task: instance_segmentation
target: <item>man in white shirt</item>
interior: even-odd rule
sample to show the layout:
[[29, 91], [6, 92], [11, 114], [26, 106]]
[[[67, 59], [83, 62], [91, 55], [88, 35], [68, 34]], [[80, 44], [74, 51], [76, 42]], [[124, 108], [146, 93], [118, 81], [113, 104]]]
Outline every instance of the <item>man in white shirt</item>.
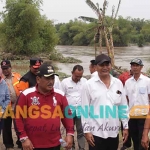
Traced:
[[[75, 65], [73, 68], [72, 72], [72, 76], [64, 79], [62, 82], [62, 89], [65, 94], [66, 97], [71, 110], [72, 110], [72, 116], [74, 119], [74, 124], [76, 125], [77, 133], [77, 138], [78, 142], [79, 150], [85, 150], [85, 140], [81, 123], [81, 117], [79, 113], [77, 111], [79, 106], [81, 106], [81, 91], [84, 84], [86, 83], [87, 79], [83, 78], [83, 71], [84, 73], [83, 67], [79, 65]], [[75, 145], [73, 145], [72, 150], [75, 150]]]
[[134, 150], [144, 150], [144, 149], [141, 144], [141, 140], [143, 132], [144, 125], [146, 116], [147, 116], [149, 110], [149, 106], [150, 88], [150, 79], [142, 74], [141, 71], [143, 67], [143, 63], [141, 59], [135, 58], [130, 62], [131, 66], [131, 70], [133, 74], [133, 76], [126, 81], [125, 84], [125, 91], [129, 105], [130, 114], [129, 127], [130, 132], [132, 140], [133, 140]]
[[[126, 98], [124, 94], [123, 86], [120, 80], [110, 75], [111, 65], [111, 58], [106, 55], [102, 54], [98, 56], [97, 56], [95, 61], [96, 67], [98, 74], [87, 81], [83, 88], [82, 93], [81, 103], [82, 109], [88, 110], [88, 113], [86, 110], [86, 114], [82, 115], [81, 115], [83, 130], [85, 134], [86, 139], [89, 145], [89, 150], [116, 150], [118, 149], [119, 137], [120, 122], [119, 120], [121, 119], [123, 126], [123, 131], [124, 143], [127, 139], [128, 135], [128, 115], [127, 113], [128, 109], [127, 102]], [[111, 109], [111, 113], [109, 112]]]
[[96, 67], [95, 62], [95, 60], [91, 60], [90, 62], [89, 69], [91, 74], [91, 78], [96, 75], [97, 75]]

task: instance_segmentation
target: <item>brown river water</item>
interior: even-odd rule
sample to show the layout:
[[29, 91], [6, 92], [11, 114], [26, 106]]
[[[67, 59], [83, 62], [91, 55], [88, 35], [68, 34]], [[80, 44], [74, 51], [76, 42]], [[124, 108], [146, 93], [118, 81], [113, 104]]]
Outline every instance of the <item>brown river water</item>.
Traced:
[[[144, 66], [142, 71], [145, 72], [150, 68], [150, 46], [147, 46], [140, 48], [136, 46], [132, 46], [128, 47], [116, 47], [115, 50], [115, 64], [116, 66], [120, 66], [123, 68], [130, 69], [130, 61], [135, 58], [139, 58], [142, 59]], [[95, 52], [94, 47], [84, 46], [56, 46], [56, 49], [66, 57], [73, 57], [82, 61], [82, 63], [78, 63], [84, 67], [84, 75], [88, 75], [90, 74], [89, 69], [89, 64], [90, 60], [95, 58]], [[77, 64], [65, 63], [57, 63], [57, 66], [61, 72], [63, 72], [69, 75], [71, 75], [71, 71], [74, 65], [76, 65]], [[104, 48], [103, 53], [106, 53], [106, 49], [105, 50]], [[97, 53], [98, 55], [98, 52]]]

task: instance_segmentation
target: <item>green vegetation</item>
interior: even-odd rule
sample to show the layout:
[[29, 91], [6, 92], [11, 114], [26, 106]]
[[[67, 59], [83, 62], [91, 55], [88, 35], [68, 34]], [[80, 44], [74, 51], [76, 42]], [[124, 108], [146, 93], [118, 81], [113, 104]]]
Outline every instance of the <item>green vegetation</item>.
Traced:
[[[53, 22], [40, 14], [40, 5], [42, 4], [42, 0], [6, 0], [5, 12], [0, 12], [1, 17], [0, 24], [0, 48], [7, 53], [12, 53], [13, 56], [16, 56], [15, 59], [22, 59], [21, 54], [23, 57], [28, 56], [32, 56], [36, 54], [43, 54], [41, 53], [48, 54], [47, 58], [55, 61], [59, 61], [63, 63], [75, 63], [81, 61], [74, 59], [71, 57], [66, 58], [62, 56], [62, 54], [56, 52], [54, 48], [57, 44], [62, 45], [68, 45], [85, 46], [94, 45], [94, 38], [97, 28], [97, 23], [96, 19], [94, 20], [89, 19], [90, 23], [86, 21], [81, 21], [80, 19], [76, 19], [72, 20], [67, 23], [61, 23], [54, 25]], [[130, 17], [124, 18], [121, 16], [114, 20], [113, 31], [112, 29], [113, 36], [113, 40], [114, 46], [128, 46], [129, 44], [133, 44], [137, 45], [141, 47], [147, 44], [149, 44], [150, 40], [150, 20], [146, 20], [137, 18], [132, 18]], [[111, 17], [105, 15], [105, 19], [106, 25], [105, 26], [109, 29], [109, 25], [111, 24]], [[102, 42], [103, 46], [106, 46], [105, 41], [103, 36]], [[108, 38], [111, 35], [107, 34]]]
[[62, 63], [79, 63], [83, 62], [79, 60], [72, 57], [65, 57], [60, 53], [55, 50], [52, 50], [54, 51], [49, 54], [49, 56], [50, 54], [49, 59], [54, 61], [58, 61]]
[[[146, 20], [137, 18], [132, 18], [130, 17], [124, 18], [121, 16], [119, 16], [118, 19], [115, 20], [113, 31], [113, 38], [114, 46], [118, 46], [119, 47], [123, 46], [127, 46], [130, 44], [134, 44], [139, 46], [143, 46], [144, 45], [149, 44], [150, 40], [150, 20]], [[72, 19], [69, 23], [57, 24], [55, 25], [59, 39], [59, 44], [62, 45], [76, 45], [81, 46], [94, 45], [94, 38], [96, 27], [96, 22], [92, 22], [92, 23], [87, 22], [76, 19], [73, 21]], [[111, 19], [111, 18], [107, 16], [106, 20], [109, 22]], [[105, 43], [102, 45], [105, 46]], [[105, 41], [104, 38], [103, 41]]]
[[6, 52], [10, 52], [14, 54], [19, 54], [26, 55], [35, 54], [41, 52], [51, 52], [54, 48], [54, 47], [57, 43], [58, 39], [55, 32], [56, 32], [55, 28], [52, 21], [48, 20], [45, 16], [41, 16], [40, 13], [39, 8], [40, 10], [40, 4], [42, 4], [42, 0], [9, 0], [7, 1], [6, 2], [5, 11], [1, 13], [2, 20], [0, 23], [0, 44], [2, 49]]

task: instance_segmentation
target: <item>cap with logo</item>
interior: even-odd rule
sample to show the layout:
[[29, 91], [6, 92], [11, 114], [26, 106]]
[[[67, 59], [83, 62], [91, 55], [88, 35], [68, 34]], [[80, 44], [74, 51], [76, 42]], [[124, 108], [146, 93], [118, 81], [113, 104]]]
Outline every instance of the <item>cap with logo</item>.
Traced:
[[109, 62], [110, 63], [111, 62], [111, 58], [108, 56], [104, 54], [101, 54], [97, 56], [95, 60], [95, 65], [104, 63], [105, 62]]
[[30, 66], [31, 66], [36, 69], [37, 68], [39, 68], [41, 66], [42, 62], [43, 61], [39, 58], [31, 58], [30, 61]]
[[11, 64], [9, 60], [3, 60], [1, 63], [1, 67], [2, 69], [6, 69], [12, 66], [11, 65]]
[[36, 75], [41, 76], [48, 77], [53, 75], [57, 75], [57, 76], [59, 75], [55, 73], [54, 68], [52, 65], [44, 64], [42, 64], [39, 69], [38, 72], [38, 74]]
[[137, 64], [141, 66], [144, 66], [142, 60], [138, 58], [133, 59], [130, 63], [131, 64]]

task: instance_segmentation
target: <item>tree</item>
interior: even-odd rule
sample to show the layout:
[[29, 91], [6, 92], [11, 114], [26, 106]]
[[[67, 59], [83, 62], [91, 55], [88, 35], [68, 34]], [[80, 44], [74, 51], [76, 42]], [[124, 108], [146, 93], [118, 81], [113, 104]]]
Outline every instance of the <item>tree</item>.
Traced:
[[33, 54], [40, 52], [44, 52], [53, 50], [54, 46], [56, 45], [58, 40], [55, 33], [55, 29], [53, 24], [51, 21], [47, 20], [45, 16], [41, 16], [39, 10], [42, 3], [42, 0], [7, 0], [5, 8], [6, 8], [6, 11], [1, 13], [3, 20], [0, 24], [0, 32], [2, 36], [0, 36], [0, 41], [4, 50], [8, 52], [12, 52], [14, 54], [24, 54], [28, 55]]
[[[115, 13], [115, 8], [113, 5], [111, 19], [109, 23], [105, 14], [107, 8], [108, 2], [107, 0], [104, 0], [103, 4], [103, 8], [100, 8], [98, 2], [96, 5], [90, 0], [86, 0], [86, 2], [89, 6], [96, 14], [98, 18], [97, 21], [97, 28], [95, 36], [95, 44], [98, 40], [99, 41], [100, 53], [102, 53], [102, 38], [104, 37], [107, 50], [108, 55], [111, 57], [111, 62], [113, 67], [115, 63], [114, 60], [114, 52], [113, 37], [112, 35], [114, 24], [115, 21], [118, 13], [121, 2], [121, 0], [119, 0], [118, 6], [116, 11]], [[84, 20], [90, 21], [94, 21], [96, 20], [95, 18], [91, 18], [82, 16], [78, 17]]]

